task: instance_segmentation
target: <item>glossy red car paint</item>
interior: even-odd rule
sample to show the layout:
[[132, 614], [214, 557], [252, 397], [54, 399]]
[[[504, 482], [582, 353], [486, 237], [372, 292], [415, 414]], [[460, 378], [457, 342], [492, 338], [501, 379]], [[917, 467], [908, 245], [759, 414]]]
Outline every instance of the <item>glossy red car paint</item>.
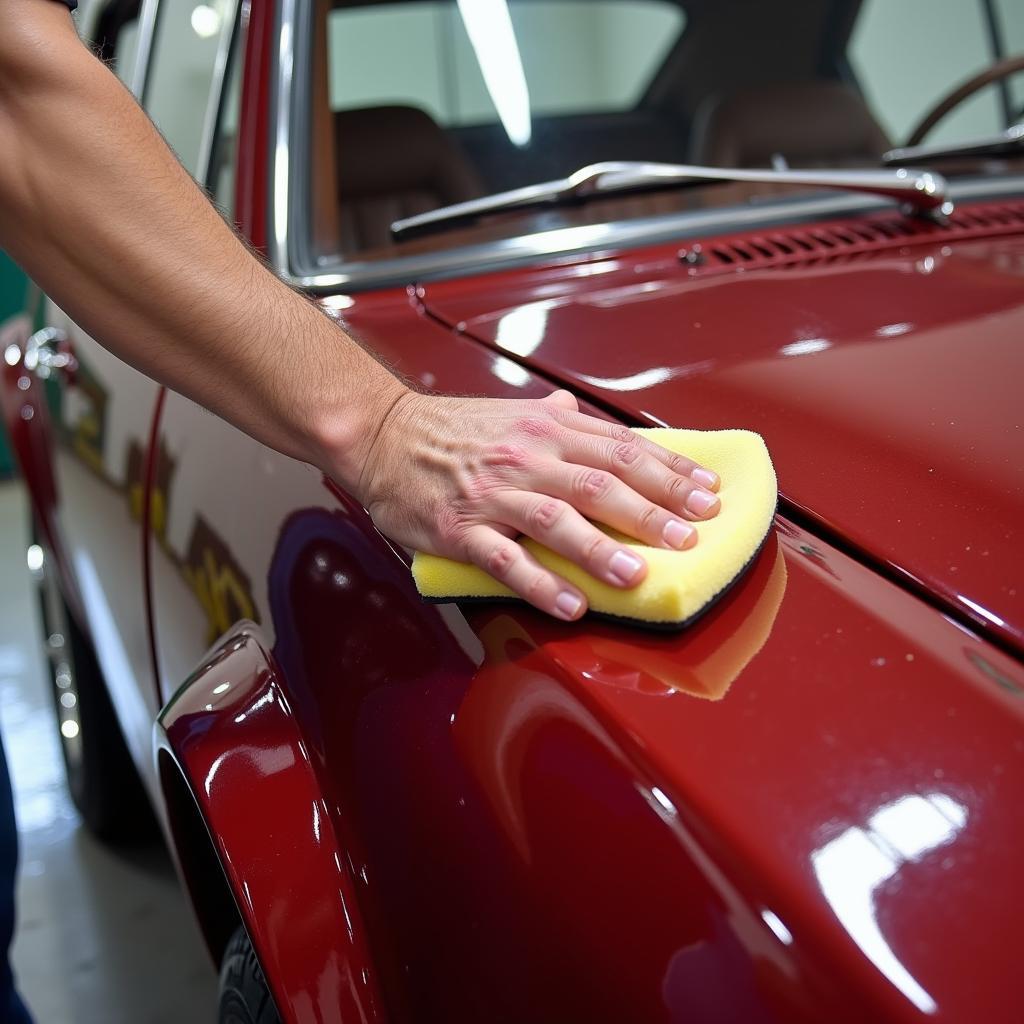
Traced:
[[[210, 656], [161, 716], [160, 748], [164, 757], [172, 757], [187, 779], [219, 855], [247, 929], [259, 938], [260, 960], [279, 1007], [318, 1007], [315, 1017], [292, 1010], [286, 1019], [332, 1022], [381, 1020], [381, 1002], [347, 858], [349, 849], [338, 841], [302, 728], [298, 728], [277, 668], [255, 624], [241, 624]], [[251, 799], [255, 787], [259, 793], [260, 814]]]
[[265, 0], [242, 0], [240, 28], [244, 35], [244, 62], [242, 74], [239, 134], [235, 179], [235, 217], [243, 234], [256, 249], [264, 251], [267, 239], [268, 188], [269, 116], [269, 83], [273, 72], [275, 5]]
[[[266, 615], [260, 627], [231, 628], [208, 656], [201, 630], [179, 651], [173, 612], [195, 612], [195, 593], [157, 586], [180, 569], [149, 514], [154, 644], [161, 667], [188, 655], [200, 669], [162, 677], [161, 781], [170, 793], [179, 772], [203, 816], [231, 889], [286, 1021], [505, 1022], [1016, 1021], [1016, 950], [1024, 747], [1019, 606], [1008, 603], [1021, 558], [995, 527], [1019, 528], [1019, 463], [1006, 430], [1006, 388], [1020, 364], [1005, 339], [1020, 323], [1019, 238], [1000, 239], [899, 242], [860, 262], [710, 273], [678, 264], [675, 246], [578, 258], [481, 278], [330, 300], [372, 349], [430, 388], [508, 396], [540, 395], [561, 380], [625, 421], [755, 426], [769, 438], [790, 510], [820, 532], [785, 517], [749, 573], [695, 628], [667, 637], [594, 622], [564, 626], [517, 606], [454, 609], [422, 604], [402, 560], [352, 501], [328, 485], [282, 497], [283, 458], [263, 478], [248, 470], [270, 456], [247, 449], [242, 493], [176, 482], [168, 515], [223, 516], [237, 526], [234, 553]], [[253, 0], [249, 14], [238, 161], [239, 218], [256, 245], [266, 242], [269, 81], [274, 59], [273, 5]], [[174, 419], [192, 442], [172, 452], [186, 470], [204, 460], [227, 479], [229, 454], [201, 444], [212, 420], [169, 397], [149, 448], [144, 505], [152, 512], [160, 450]], [[984, 377], [973, 405], [946, 375], [913, 376], [917, 342]], [[963, 462], [938, 442], [963, 440], [940, 416], [998, 430]], [[941, 478], [987, 487], [982, 516]], [[191, 891], [204, 894], [210, 879], [178, 850]], [[45, 462], [45, 437], [26, 440], [29, 475]], [[885, 500], [910, 509], [918, 529], [885, 518]], [[939, 556], [970, 543], [956, 564], [963, 588]], [[989, 555], [974, 551], [964, 527], [985, 532]], [[924, 479], [923, 450], [934, 450], [936, 479]]]
[[[267, 664], [204, 671], [171, 707], [168, 738], [189, 771], [238, 892], [262, 895], [247, 916], [289, 1021], [315, 1020], [290, 975], [303, 963], [301, 991], [327, 990], [342, 970], [323, 950], [348, 952], [336, 920], [314, 909], [335, 904], [338, 883], [308, 886], [309, 862], [338, 842], [367, 930], [392, 1020], [816, 1020], [1015, 1019], [1013, 913], [1021, 819], [1006, 812], [1024, 780], [1021, 665], [904, 591], [784, 520], [747, 578], [694, 629], [678, 636], [649, 635], [608, 625], [562, 626], [512, 606], [475, 611], [468, 618], [482, 655], [471, 659], [436, 608], [420, 603], [401, 558], [378, 547], [366, 515], [345, 502], [340, 510], [307, 509], [284, 523], [267, 578], [276, 644]], [[221, 757], [240, 776], [204, 793], [205, 772]], [[311, 801], [306, 760], [321, 785], [319, 838]], [[240, 730], [230, 722], [258, 711]]]
[[[389, 1020], [817, 1020], [1014, 1019], [1012, 938], [1019, 816], [1008, 812], [1024, 779], [1020, 663], [891, 582], [786, 520], [749, 575], [696, 629], [669, 638], [598, 624], [562, 626], [514, 606], [468, 611], [469, 635], [455, 636], [442, 610], [419, 602], [400, 556], [380, 544], [367, 518], [352, 504], [325, 491], [325, 507], [304, 509], [283, 523], [266, 578], [281, 727], [301, 739], [321, 785], [332, 834], [346, 851]], [[513, 394], [508, 360], [460, 338], [447, 339], [399, 293], [355, 300], [346, 315], [368, 343], [418, 378], [436, 372], [436, 387]], [[233, 820], [241, 842], [253, 849], [272, 822], [310, 801], [285, 786], [254, 815], [245, 802]], [[285, 912], [268, 907], [249, 922], [262, 955]], [[297, 945], [334, 949], [338, 933], [330, 925], [292, 932]], [[239, 893], [266, 865], [240, 855], [229, 859]], [[313, 920], [318, 891], [304, 887], [291, 919]], [[311, 856], [310, 826], [294, 829], [295, 857]], [[296, 1002], [281, 1001], [287, 1020], [315, 1020]], [[968, 948], [936, 936], [965, 935]]]
[[[1002, 237], [962, 239], [936, 228], [848, 258], [833, 253], [704, 272], [679, 261], [679, 244], [576, 263], [548, 273], [536, 270], [425, 286], [424, 304], [444, 321], [613, 408], [633, 422], [718, 428], [742, 425], [763, 433], [776, 463], [783, 498], [795, 510], [997, 638], [1024, 653], [1024, 416], [1020, 388], [1024, 370], [1024, 242], [1001, 224]], [[837, 223], [840, 231], [870, 227], [870, 219]], [[1024, 204], [1008, 204], [1019, 220]]]

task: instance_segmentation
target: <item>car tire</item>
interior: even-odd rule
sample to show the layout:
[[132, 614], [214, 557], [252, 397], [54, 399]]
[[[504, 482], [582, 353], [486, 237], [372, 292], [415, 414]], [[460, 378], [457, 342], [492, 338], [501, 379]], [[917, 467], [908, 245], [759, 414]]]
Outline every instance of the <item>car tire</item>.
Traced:
[[218, 1024], [282, 1024], [255, 952], [243, 926], [239, 926], [228, 943], [221, 965]]
[[32, 572], [38, 581], [45, 651], [67, 781], [72, 800], [89, 832], [108, 845], [132, 845], [153, 839], [158, 833], [154, 813], [126, 744], [91, 644], [74, 621], [63, 596], [51, 555], [38, 548]]

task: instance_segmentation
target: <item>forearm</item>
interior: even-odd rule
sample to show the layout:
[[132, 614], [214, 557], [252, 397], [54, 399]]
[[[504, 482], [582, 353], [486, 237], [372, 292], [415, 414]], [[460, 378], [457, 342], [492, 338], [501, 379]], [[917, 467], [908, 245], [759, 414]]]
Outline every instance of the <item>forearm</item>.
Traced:
[[263, 442], [300, 459], [345, 470], [345, 449], [367, 434], [404, 390], [400, 383], [313, 306], [276, 279], [234, 235], [168, 149], [128, 92], [75, 38], [70, 16], [59, 5], [41, 0], [0, 0], [0, 17], [17, 27], [0, 49], [0, 243], [71, 317], [122, 359], [214, 411]]
[[634, 550], [596, 528], [589, 518], [653, 545], [682, 549], [697, 543], [695, 522], [718, 513], [716, 474], [621, 427], [580, 414], [574, 396], [559, 391], [540, 401], [427, 397], [410, 391], [307, 301], [283, 285], [247, 251], [196, 187], [124, 88], [78, 41], [68, 13], [50, 0], [0, 0], [0, 243], [85, 330], [128, 362], [214, 411], [266, 444], [316, 465], [354, 491], [387, 536], [413, 547], [476, 563], [533, 604], [563, 619], [575, 619], [585, 610], [584, 595], [512, 540], [519, 533], [534, 538], [614, 587], [635, 586], [646, 568]]

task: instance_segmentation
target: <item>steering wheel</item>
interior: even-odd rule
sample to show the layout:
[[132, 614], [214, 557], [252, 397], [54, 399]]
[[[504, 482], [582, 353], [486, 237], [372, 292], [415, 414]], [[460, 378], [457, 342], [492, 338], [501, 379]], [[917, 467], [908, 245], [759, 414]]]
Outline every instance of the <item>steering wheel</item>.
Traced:
[[915, 128], [904, 145], [906, 147], [918, 145], [934, 126], [939, 121], [968, 98], [984, 87], [1001, 80], [1017, 72], [1024, 71], [1024, 54], [1002, 59], [957, 87], [934, 106]]

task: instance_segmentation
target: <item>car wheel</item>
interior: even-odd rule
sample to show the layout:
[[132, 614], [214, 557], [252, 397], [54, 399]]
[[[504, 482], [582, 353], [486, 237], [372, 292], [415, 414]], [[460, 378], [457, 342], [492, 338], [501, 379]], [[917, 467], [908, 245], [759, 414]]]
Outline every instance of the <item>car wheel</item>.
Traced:
[[229, 942], [222, 962], [220, 974], [219, 1024], [281, 1024], [281, 1019], [277, 1011], [257, 958], [244, 927], [239, 926]]
[[51, 557], [36, 543], [30, 552], [29, 567], [39, 586], [45, 653], [56, 711], [60, 742], [71, 799], [89, 830], [100, 840], [115, 845], [153, 838], [157, 832], [153, 811], [125, 742], [91, 645], [68, 611]]

